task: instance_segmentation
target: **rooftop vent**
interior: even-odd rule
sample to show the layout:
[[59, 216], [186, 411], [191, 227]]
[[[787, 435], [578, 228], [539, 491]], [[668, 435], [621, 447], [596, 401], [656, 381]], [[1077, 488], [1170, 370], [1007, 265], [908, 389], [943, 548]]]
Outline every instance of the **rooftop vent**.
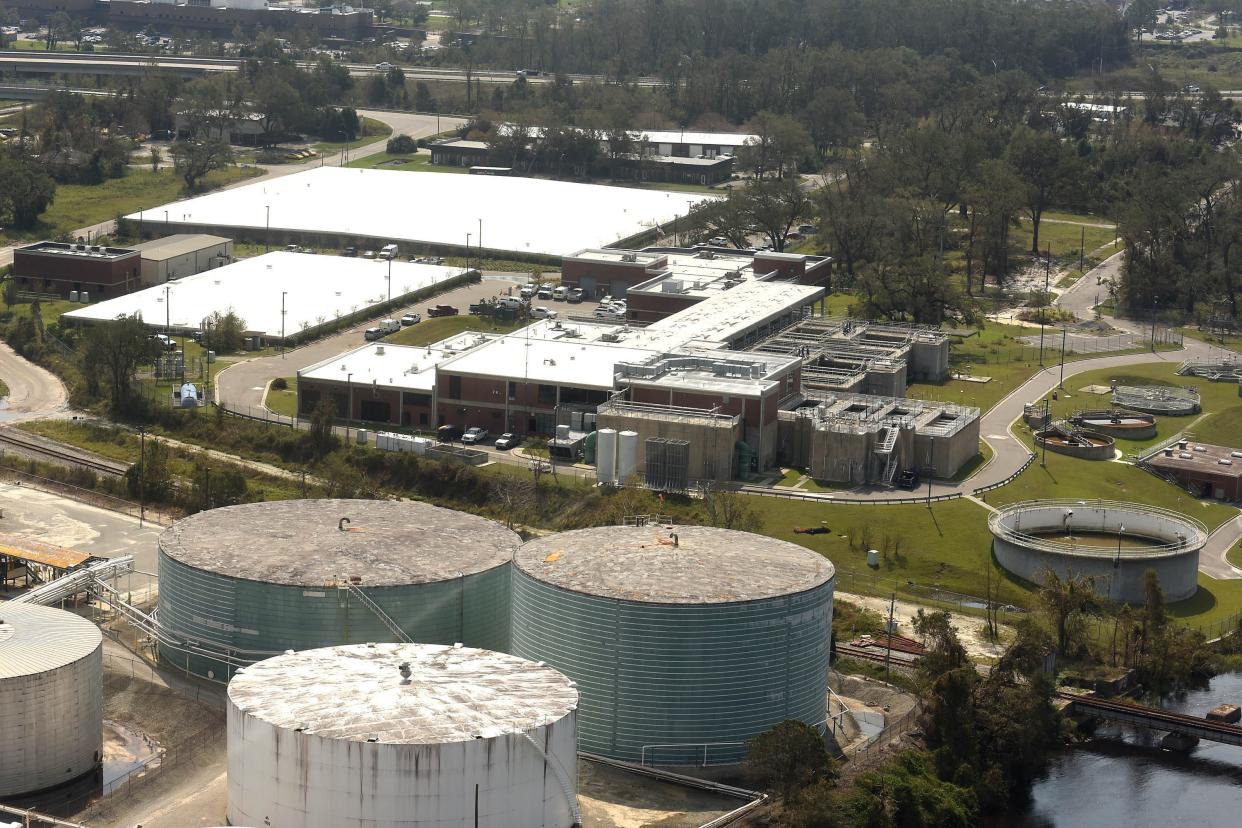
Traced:
[[637, 256], [635, 252], [631, 252], [621, 254], [621, 262], [628, 262], [632, 263], [637, 261]]

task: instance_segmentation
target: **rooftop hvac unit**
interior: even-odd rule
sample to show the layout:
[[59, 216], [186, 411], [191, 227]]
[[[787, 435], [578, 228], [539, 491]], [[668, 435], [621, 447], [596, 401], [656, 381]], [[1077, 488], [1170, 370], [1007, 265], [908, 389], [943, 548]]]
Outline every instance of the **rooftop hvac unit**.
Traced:
[[623, 253], [621, 256], [621, 262], [628, 262], [632, 263], [637, 261], [636, 253], [630, 252], [628, 253]]
[[710, 260], [715, 258], [715, 253], [710, 249], [705, 248], [700, 250], [697, 254], [697, 258]]

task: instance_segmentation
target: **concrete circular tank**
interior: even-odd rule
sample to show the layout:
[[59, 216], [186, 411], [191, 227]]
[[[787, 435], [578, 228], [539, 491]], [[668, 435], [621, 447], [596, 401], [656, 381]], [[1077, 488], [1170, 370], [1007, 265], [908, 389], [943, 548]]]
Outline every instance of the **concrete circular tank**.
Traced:
[[1113, 383], [1111, 405], [1151, 414], [1173, 416], [1185, 416], [1200, 412], [1200, 394], [1195, 388], [1160, 385], [1134, 386], [1124, 386]]
[[295, 500], [242, 505], [201, 512], [175, 524], [160, 535], [158, 619], [165, 634], [160, 643], [161, 657], [191, 673], [226, 681], [235, 667], [282, 652], [351, 643], [400, 640], [391, 627], [396, 625], [413, 641], [508, 650], [510, 560], [521, 539], [513, 532], [484, 518], [414, 502], [351, 500]]
[[550, 667], [499, 653], [456, 646], [379, 643], [323, 648], [282, 655], [240, 669], [229, 685], [227, 704], [227, 812], [229, 824], [283, 828], [365, 828], [381, 825], [426, 828], [515, 828], [519, 826], [569, 827], [579, 821], [576, 799], [576, 711], [579, 695], [571, 681]]
[[1036, 431], [1033, 436], [1036, 449], [1042, 449], [1046, 445], [1049, 451], [1082, 459], [1095, 460], [1109, 460], [1115, 457], [1115, 439], [1109, 436], [1084, 430], [1054, 427], [1047, 430]]
[[102, 747], [102, 635], [94, 624], [72, 613], [49, 607], [8, 602], [0, 604], [0, 797], [31, 793], [54, 787], [96, 771], [100, 767]]
[[578, 683], [582, 696], [579, 724], [580, 750], [619, 759], [657, 764], [728, 764], [744, 759], [746, 741], [788, 718], [818, 726], [825, 721], [834, 575], [834, 566], [819, 554], [790, 543], [748, 533], [703, 527], [625, 526], [570, 531], [530, 541], [515, 554], [513, 576], [513, 653], [549, 663]]
[[1086, 411], [1080, 412], [1071, 419], [1072, 424], [1087, 430], [1115, 438], [1135, 440], [1143, 440], [1155, 437], [1157, 432], [1155, 416], [1148, 413], [1113, 409], [1115, 410]]
[[1049, 570], [1062, 579], [1071, 574], [1095, 577], [1095, 589], [1106, 598], [1127, 603], [1139, 603], [1145, 600], [1144, 581], [1146, 570], [1155, 570], [1169, 602], [1190, 598], [1196, 593], [1199, 552], [1208, 537], [1205, 525], [1180, 513], [1141, 504], [1109, 501], [1045, 500], [1012, 504], [989, 516], [989, 527], [993, 535], [993, 550], [999, 564], [1012, 574], [1037, 584]]

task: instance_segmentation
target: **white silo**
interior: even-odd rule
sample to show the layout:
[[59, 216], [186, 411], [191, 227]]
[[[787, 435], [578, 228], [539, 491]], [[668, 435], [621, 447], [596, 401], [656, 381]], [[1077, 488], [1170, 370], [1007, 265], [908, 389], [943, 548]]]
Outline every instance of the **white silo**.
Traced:
[[615, 429], [605, 428], [597, 431], [596, 458], [597, 480], [601, 485], [612, 485], [616, 483], [616, 469], [617, 433]]
[[78, 616], [56, 608], [8, 602], [0, 605], [0, 798], [57, 787], [99, 769], [102, 749], [102, 636], [97, 626]]
[[638, 437], [637, 432], [626, 430], [618, 433], [617, 446], [616, 476], [619, 484], [624, 484], [635, 474], [637, 467]]
[[228, 822], [233, 825], [261, 825], [279, 828], [370, 828], [375, 825], [432, 828], [543, 826], [565, 828], [581, 822], [576, 800], [577, 690], [573, 683], [551, 667], [492, 651], [453, 646], [390, 643], [351, 645], [286, 653], [239, 670], [229, 685], [227, 707]]

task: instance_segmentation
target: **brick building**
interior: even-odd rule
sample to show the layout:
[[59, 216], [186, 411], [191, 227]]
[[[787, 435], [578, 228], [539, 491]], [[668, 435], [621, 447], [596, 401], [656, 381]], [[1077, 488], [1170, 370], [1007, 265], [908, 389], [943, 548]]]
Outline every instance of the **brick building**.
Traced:
[[55, 294], [63, 298], [84, 293], [93, 301], [116, 297], [141, 288], [140, 253], [135, 249], [97, 246], [84, 244], [44, 241], [15, 249], [12, 274], [20, 291], [36, 294]]

